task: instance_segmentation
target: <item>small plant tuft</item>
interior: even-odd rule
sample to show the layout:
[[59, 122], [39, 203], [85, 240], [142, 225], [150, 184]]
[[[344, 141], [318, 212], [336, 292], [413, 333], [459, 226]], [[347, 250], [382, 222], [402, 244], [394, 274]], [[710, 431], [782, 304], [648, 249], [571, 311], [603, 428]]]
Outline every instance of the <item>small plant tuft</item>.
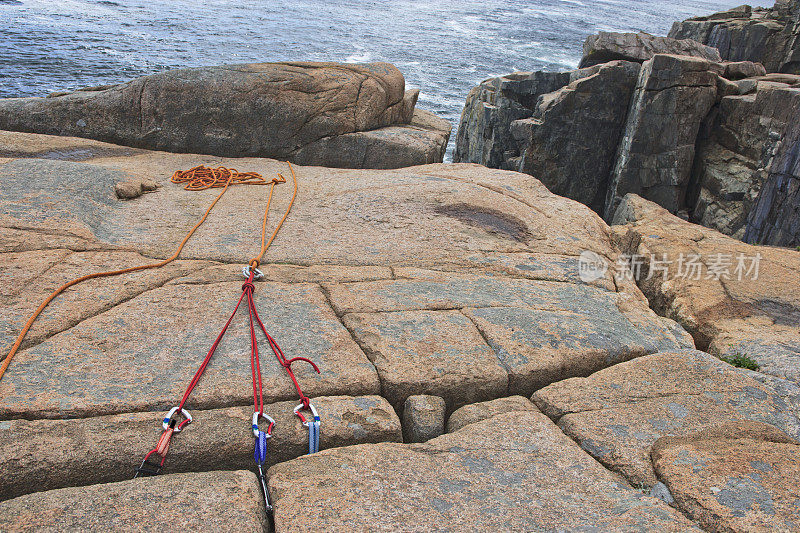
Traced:
[[747, 355], [741, 353], [737, 353], [733, 355], [726, 357], [721, 357], [722, 360], [727, 362], [735, 367], [742, 368], [750, 370], [759, 370], [759, 366], [757, 362]]

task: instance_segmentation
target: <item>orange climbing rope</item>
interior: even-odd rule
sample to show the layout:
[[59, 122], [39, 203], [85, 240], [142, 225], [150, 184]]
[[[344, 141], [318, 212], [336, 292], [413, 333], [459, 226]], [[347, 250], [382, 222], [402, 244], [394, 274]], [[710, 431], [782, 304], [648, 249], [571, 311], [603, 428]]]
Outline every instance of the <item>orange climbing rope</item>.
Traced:
[[182, 240], [174, 254], [167, 259], [154, 263], [121, 269], [90, 274], [78, 278], [62, 285], [42, 302], [25, 324], [8, 354], [0, 367], [0, 381], [24, 339], [35, 321], [49, 304], [62, 293], [69, 288], [91, 279], [110, 277], [138, 271], [159, 268], [176, 260], [189, 240], [206, 219], [214, 207], [232, 184], [261, 185], [270, 185], [269, 196], [263, 219], [262, 230], [262, 244], [260, 252], [250, 263], [253, 268], [257, 267], [289, 214], [297, 194], [297, 179], [291, 163], [288, 162], [294, 184], [294, 192], [285, 213], [267, 242], [266, 233], [267, 220], [275, 185], [286, 182], [285, 178], [280, 174], [268, 182], [261, 175], [254, 172], [241, 173], [236, 170], [223, 167], [212, 169], [201, 165], [186, 171], [178, 171], [173, 174], [171, 181], [178, 184], [185, 183], [185, 190], [197, 191], [222, 187], [223, 189], [210, 205], [201, 218]]
[[[268, 183], [260, 174], [253, 172], [240, 173], [235, 169], [229, 169], [224, 167], [210, 168], [200, 165], [186, 171], [176, 171], [171, 178], [171, 183], [181, 184], [185, 184], [185, 190], [198, 191], [213, 188], [226, 187], [230, 184], [259, 185], [264, 185]], [[285, 179], [279, 174], [280, 178], [279, 183], [284, 183]]]

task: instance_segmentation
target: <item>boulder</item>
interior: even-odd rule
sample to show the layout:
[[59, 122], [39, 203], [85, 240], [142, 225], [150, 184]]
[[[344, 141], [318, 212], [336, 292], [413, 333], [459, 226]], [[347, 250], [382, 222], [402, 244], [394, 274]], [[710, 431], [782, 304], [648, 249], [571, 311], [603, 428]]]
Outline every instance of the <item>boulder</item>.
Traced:
[[[691, 185], [687, 200], [693, 220], [739, 239], [749, 231], [751, 235], [747, 242], [789, 246], [794, 242], [800, 243], [800, 233], [791, 234], [793, 220], [791, 194], [786, 191], [778, 195], [774, 189], [777, 183], [785, 184], [799, 174], [791, 168], [791, 152], [798, 143], [797, 134], [788, 128], [800, 118], [800, 90], [781, 85], [755, 81], [750, 95], [725, 96], [701, 126]], [[773, 189], [761, 193], [768, 182]], [[761, 202], [759, 213], [755, 212], [757, 202]], [[776, 161], [779, 151], [783, 163]], [[763, 220], [771, 216], [773, 220]]]
[[[0, 100], [0, 129], [8, 130], [84, 137], [135, 147], [176, 152], [204, 153], [232, 157], [255, 156], [289, 159], [299, 163], [354, 167], [369, 164], [384, 168], [408, 163], [417, 164], [440, 161], [450, 127], [424, 119], [415, 126], [403, 126], [411, 122], [418, 91], [405, 92], [405, 79], [395, 67], [387, 63], [355, 64], [317, 63], [258, 63], [173, 70], [139, 78], [123, 84], [42, 98], [17, 98]], [[386, 127], [391, 129], [361, 135], [357, 133]]]
[[630, 488], [588, 456], [543, 415], [535, 412], [515, 412], [497, 416], [421, 444], [387, 444], [363, 445], [329, 450], [274, 466], [269, 470], [269, 488], [273, 499], [276, 529], [290, 531], [340, 531], [352, 529], [352, 524], [369, 524], [369, 529], [381, 531], [425, 531], [445, 529], [456, 531], [499, 531], [578, 530], [595, 528], [605, 531], [657, 530], [662, 531], [684, 531], [694, 529], [692, 523], [662, 502]]
[[766, 69], [762, 64], [749, 61], [741, 61], [737, 62], [727, 62], [723, 63], [724, 67], [723, 77], [730, 80], [737, 80], [767, 75], [766, 74]]
[[713, 62], [722, 61], [718, 50], [691, 39], [676, 39], [668, 37], [656, 36], [644, 32], [634, 33], [603, 32], [588, 36], [583, 46], [583, 55], [579, 68], [587, 67], [615, 60], [635, 61], [641, 63], [651, 59], [658, 54], [666, 54], [696, 57]]
[[448, 419], [447, 424], [447, 433], [451, 433], [459, 430], [467, 425], [491, 418], [497, 415], [501, 415], [506, 413], [522, 411], [538, 411], [535, 405], [526, 398], [522, 396], [510, 396], [489, 401], [466, 405], [453, 412]]
[[430, 112], [416, 109], [410, 124], [398, 124], [371, 130], [324, 137], [297, 150], [291, 159], [307, 165], [348, 168], [367, 168], [386, 169], [442, 162], [450, 136], [451, 126], [449, 122]]
[[679, 39], [690, 39], [718, 49], [722, 59], [729, 61], [750, 61], [763, 64], [768, 72], [785, 72], [800, 73], [800, 24], [800, 3], [796, 0], [777, 0], [773, 8], [753, 8], [746, 6], [708, 16], [691, 18], [682, 22], [676, 22], [669, 33], [669, 37]]
[[205, 530], [270, 531], [259, 483], [254, 473], [243, 471], [181, 474], [143, 478], [121, 482], [40, 492], [0, 502], [0, 528], [4, 531], [132, 531]]
[[606, 219], [611, 220], [622, 198], [628, 193], [636, 193], [661, 205], [673, 213], [678, 211], [684, 204], [695, 152], [695, 144], [701, 123], [715, 103], [718, 77], [721, 67], [704, 59], [683, 56], [657, 55], [643, 64], [632, 100], [625, 128], [608, 188], [604, 209]]
[[670, 489], [680, 509], [707, 531], [790, 531], [795, 530], [800, 519], [800, 510], [797, 505], [800, 495], [800, 442], [789, 439], [769, 426], [757, 426], [738, 424], [704, 431], [685, 437], [666, 437], [659, 440], [653, 448], [653, 464], [659, 476]]
[[782, 395], [715, 357], [703, 352], [687, 350], [649, 355], [605, 369], [585, 378], [574, 378], [555, 383], [536, 392], [532, 399], [542, 412], [557, 421], [559, 427], [585, 450], [608, 468], [622, 475], [635, 487], [652, 488], [658, 480], [649, 457], [653, 446], [661, 437], [672, 435], [682, 436], [728, 423], [760, 422], [777, 428], [785, 437], [800, 438], [800, 418], [786, 403]]
[[622, 252], [637, 259], [639, 268], [638, 283], [655, 311], [680, 323], [692, 334], [698, 347], [725, 358], [744, 356], [755, 361], [762, 372], [800, 382], [800, 288], [795, 280], [800, 279], [800, 251], [748, 245], [711, 229], [690, 223], [670, 214], [661, 207], [630, 194], [620, 206], [615, 217], [613, 229]]
[[409, 396], [404, 403], [403, 414], [403, 440], [407, 443], [415, 443], [424, 442], [441, 435], [444, 431], [446, 408], [445, 400], [437, 396], [425, 395]]
[[[8, 420], [0, 422], [0, 469], [4, 473], [0, 480], [0, 500], [13, 498], [30, 492], [126, 480], [131, 478], [147, 452], [153, 449], [162, 431], [163, 412], [138, 412], [96, 417], [62, 420]], [[252, 407], [231, 407], [219, 409], [190, 411], [196, 421], [172, 439], [164, 470], [165, 474], [184, 472], [256, 468], [253, 460]], [[400, 420], [386, 400], [378, 396], [344, 397], [313, 397], [313, 404], [321, 416], [320, 449], [363, 443], [402, 441]], [[297, 401], [265, 404], [265, 413], [275, 419], [276, 423], [268, 446], [267, 467], [303, 455], [308, 452], [308, 432], [293, 413]]]
[[541, 97], [532, 117], [511, 122], [511, 131], [520, 149], [521, 155], [518, 170], [533, 175], [555, 193], [581, 202], [598, 212], [602, 212], [610, 172], [614, 164], [618, 144], [624, 128], [630, 99], [639, 74], [639, 64], [625, 61], [615, 61], [598, 67], [595, 73], [572, 82], [564, 87]]

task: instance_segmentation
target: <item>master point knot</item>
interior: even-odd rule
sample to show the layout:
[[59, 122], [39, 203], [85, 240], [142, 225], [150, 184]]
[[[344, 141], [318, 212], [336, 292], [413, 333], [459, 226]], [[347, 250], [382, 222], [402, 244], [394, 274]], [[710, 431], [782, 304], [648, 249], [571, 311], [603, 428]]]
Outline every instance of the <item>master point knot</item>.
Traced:
[[252, 281], [246, 281], [242, 286], [242, 291], [247, 291], [254, 292], [255, 288], [255, 286]]

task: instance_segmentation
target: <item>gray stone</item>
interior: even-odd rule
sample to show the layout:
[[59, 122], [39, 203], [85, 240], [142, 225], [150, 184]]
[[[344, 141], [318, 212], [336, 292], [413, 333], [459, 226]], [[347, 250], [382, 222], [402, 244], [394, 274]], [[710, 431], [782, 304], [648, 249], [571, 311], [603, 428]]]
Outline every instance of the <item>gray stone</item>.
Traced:
[[723, 77], [730, 80], [741, 80], [741, 79], [767, 75], [766, 74], [766, 69], [762, 64], [749, 61], [741, 61], [737, 62], [728, 62], [724, 63], [724, 70]]
[[768, 72], [800, 72], [800, 42], [797, 37], [800, 32], [800, 3], [796, 0], [777, 0], [773, 8], [753, 8], [745, 6], [707, 16], [691, 18], [682, 22], [676, 22], [669, 33], [670, 38], [689, 39], [717, 48], [722, 58], [731, 62], [750, 61], [763, 64]]
[[329, 450], [274, 466], [269, 470], [269, 486], [275, 505], [274, 517], [278, 529], [302, 532], [351, 530], [356, 523], [374, 531], [574, 531], [595, 529], [605, 531], [693, 531], [694, 525], [679, 513], [662, 502], [632, 489], [589, 457], [541, 413], [516, 411], [471, 424], [467, 430], [447, 434], [422, 444], [387, 444], [365, 445]]
[[[794, 237], [791, 235], [792, 201], [782, 195], [775, 196], [771, 188], [760, 201], [761, 192], [765, 185], [783, 181], [772, 172], [777, 169], [776, 157], [781, 149], [796, 142], [789, 127], [800, 114], [800, 90], [756, 82], [752, 95], [723, 97], [715, 111], [710, 114], [701, 128], [692, 181], [687, 203], [693, 207], [691, 219], [742, 240], [748, 227], [748, 218], [753, 218], [754, 224], [751, 234], [757, 234], [756, 224], [764, 225], [765, 230], [760, 242], [753, 237], [755, 243], [790, 245]], [[758, 218], [774, 209], [773, 217], [786, 216], [789, 235], [783, 235], [779, 229], [770, 230], [768, 224]], [[758, 202], [762, 203], [760, 212], [753, 212]], [[784, 165], [783, 170], [792, 176], [792, 170]]]
[[388, 126], [374, 130], [336, 135], [322, 138], [297, 150], [292, 159], [307, 165], [316, 165], [329, 167], [390, 169], [432, 163], [440, 163], [443, 159], [451, 131], [451, 124], [430, 112], [416, 109], [412, 121], [408, 124]]
[[444, 431], [446, 408], [445, 400], [440, 397], [429, 395], [414, 395], [409, 397], [404, 401], [403, 416], [403, 440], [407, 443], [416, 443], [425, 442], [441, 435]]
[[652, 59], [656, 54], [666, 54], [696, 57], [717, 63], [721, 60], [719, 51], [714, 48], [690, 39], [677, 39], [652, 35], [644, 32], [632, 33], [598, 32], [600, 33], [588, 36], [583, 46], [583, 57], [580, 64], [580, 68], [586, 67], [615, 60], [624, 60], [642, 62]]
[[[96, 417], [62, 420], [0, 420], [0, 500], [35, 492], [73, 486], [90, 485], [130, 479], [148, 451], [153, 449], [162, 432], [163, 412], [140, 412]], [[197, 471], [254, 469], [253, 454], [254, 443], [251, 427], [253, 406], [191, 411], [195, 421], [173, 437], [163, 472], [167, 474]], [[320, 449], [367, 443], [402, 441], [400, 420], [386, 400], [378, 396], [340, 397], [315, 397], [312, 401], [321, 418]], [[297, 401], [266, 404], [264, 412], [276, 421], [268, 446], [267, 467], [303, 455], [308, 452], [308, 431], [293, 412]]]
[[554, 193], [579, 201], [598, 212], [602, 212], [609, 175], [614, 164], [618, 143], [624, 128], [630, 100], [639, 72], [639, 64], [623, 61], [616, 61], [601, 66], [591, 75], [578, 80], [541, 98], [532, 117], [515, 121], [511, 125], [511, 131], [520, 149], [521, 155], [518, 170], [534, 176], [541, 181]]
[[67, 488], [30, 494], [0, 503], [0, 530], [25, 532], [32, 531], [60, 532], [65, 531], [225, 531], [229, 530], [255, 532], [270, 531], [258, 480], [253, 473], [244, 471], [222, 472], [218, 471], [153, 477], [84, 487]]
[[446, 429], [447, 433], [455, 432], [468, 425], [500, 415], [511, 412], [528, 411], [534, 411], [538, 412], [538, 408], [529, 400], [522, 396], [510, 396], [489, 401], [466, 405], [453, 412], [448, 419]]
[[624, 195], [632, 192], [657, 203], [674, 213], [683, 206], [691, 174], [697, 136], [701, 123], [715, 102], [717, 73], [722, 71], [720, 66], [702, 59], [681, 56], [657, 55], [643, 65], [631, 104], [626, 126], [608, 188], [605, 205], [605, 218], [610, 221]]
[[556, 90], [570, 83], [571, 73], [539, 72], [515, 73], [486, 80], [469, 92], [462, 113], [457, 135], [453, 161], [480, 164], [494, 168], [511, 168], [508, 159], [520, 156], [510, 130], [511, 123], [516, 120], [529, 117], [533, 114], [538, 98], [542, 95]]
[[800, 89], [794, 89], [792, 102], [793, 106], [788, 109], [784, 108], [789, 125], [782, 138], [776, 144], [773, 158], [770, 162], [763, 184], [747, 217], [747, 226], [744, 232], [743, 240], [748, 243], [795, 247], [800, 246]]
[[[405, 82], [401, 73], [389, 63], [361, 64], [309, 63], [265, 63], [193, 68], [168, 71], [136, 79], [123, 84], [46, 98], [20, 98], [0, 100], [0, 129], [84, 137], [136, 147], [175, 152], [200, 153], [234, 157], [255, 156], [289, 159], [299, 163], [354, 167], [371, 164], [384, 168], [410, 163], [417, 164], [441, 161], [442, 145], [446, 143], [449, 127], [401, 127], [412, 121], [418, 91], [405, 92]], [[396, 128], [360, 135], [356, 133], [389, 126]]]

